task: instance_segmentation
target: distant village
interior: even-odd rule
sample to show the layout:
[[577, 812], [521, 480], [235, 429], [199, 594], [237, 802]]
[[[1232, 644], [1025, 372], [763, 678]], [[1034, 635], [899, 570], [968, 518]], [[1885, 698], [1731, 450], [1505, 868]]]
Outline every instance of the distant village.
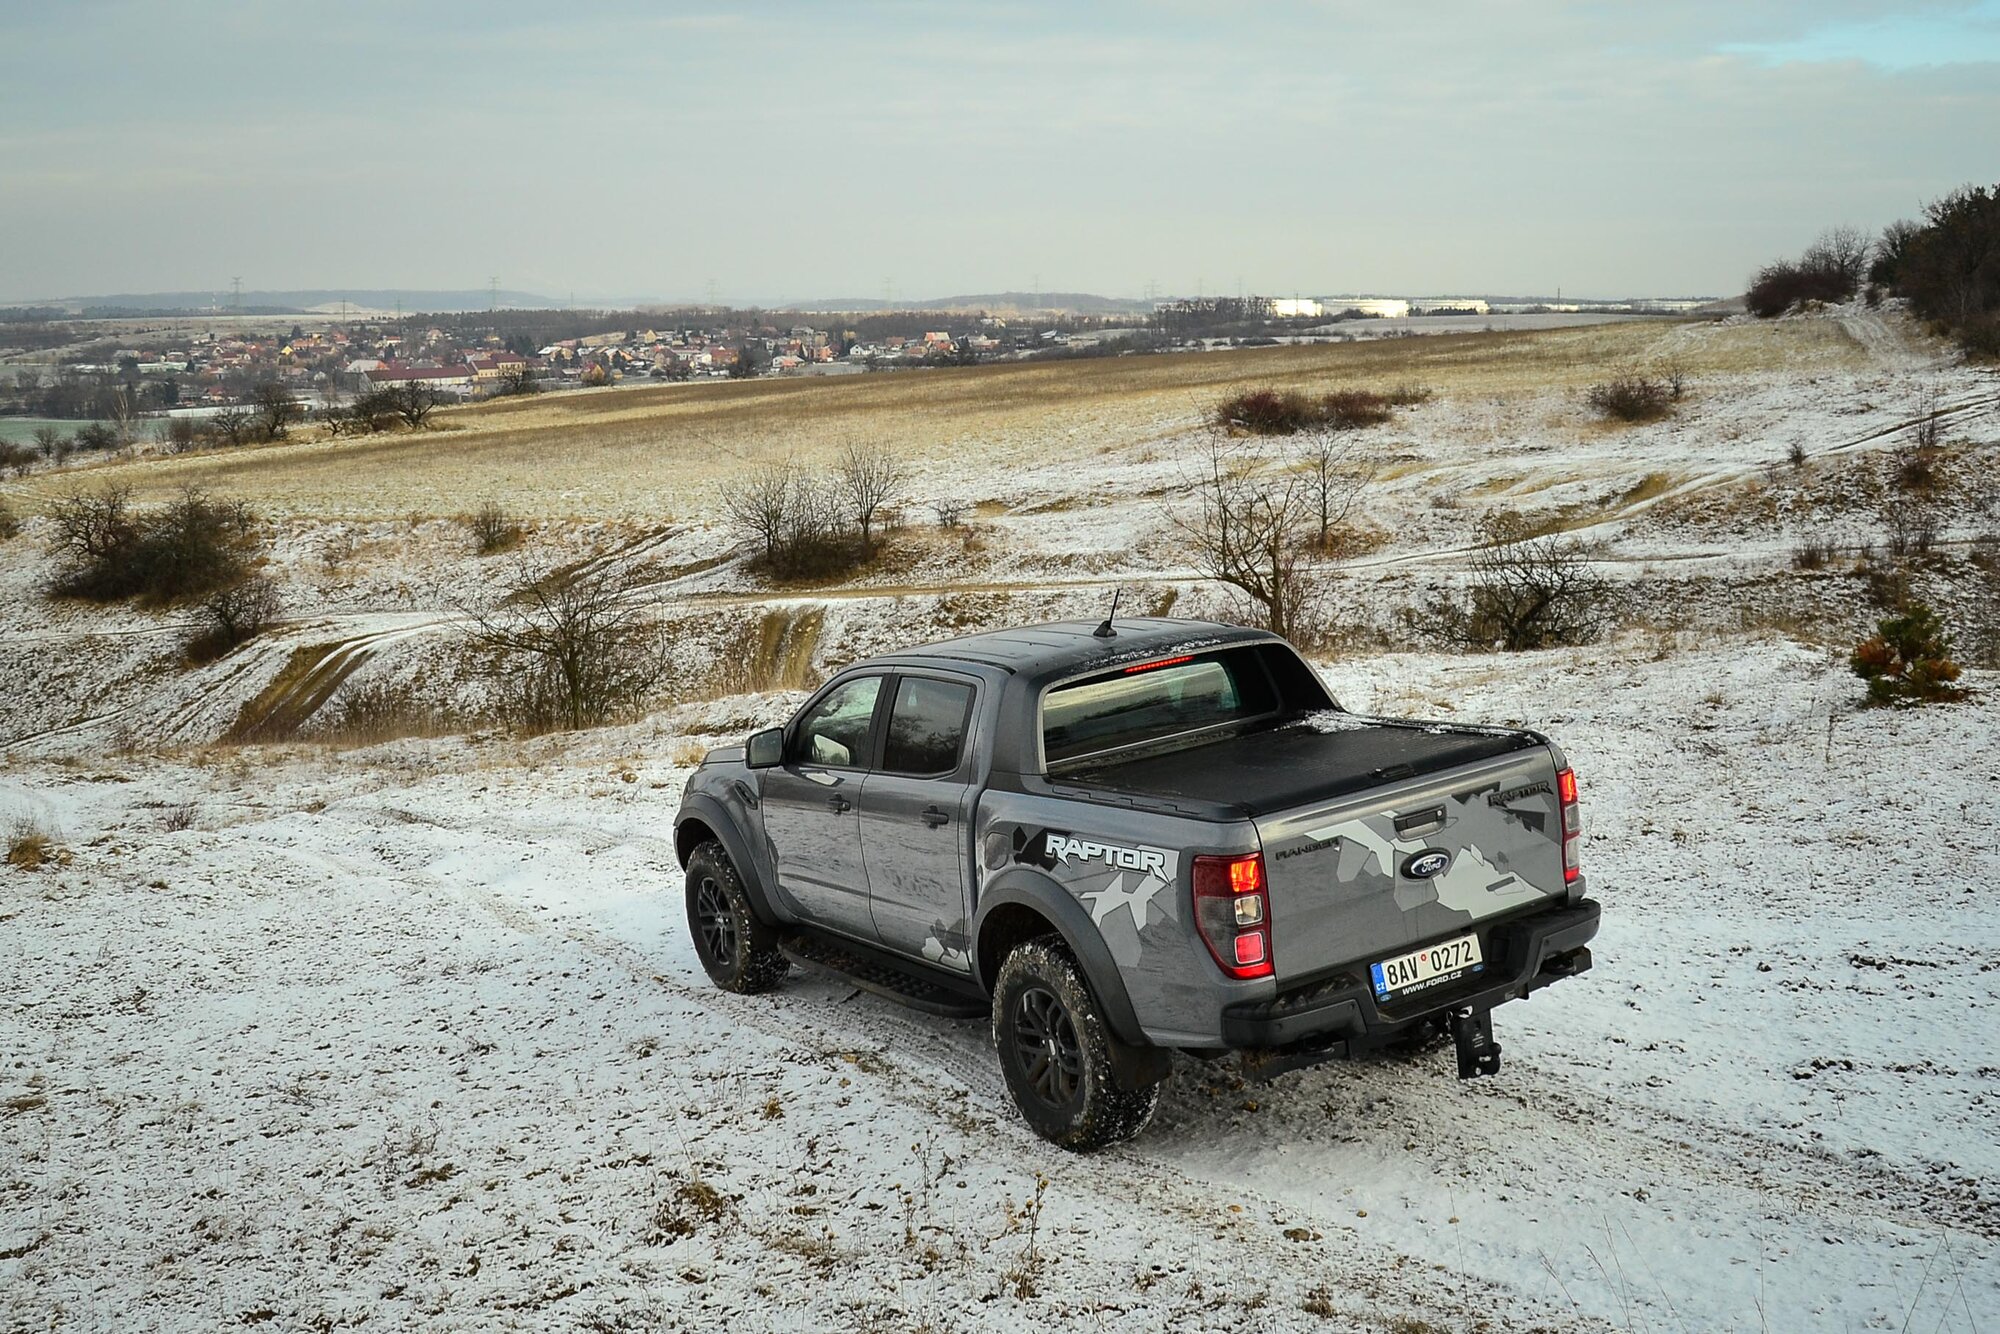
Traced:
[[[771, 312], [676, 312], [668, 319], [636, 312], [510, 311], [405, 318], [301, 316], [286, 330], [283, 319], [231, 317], [230, 312], [128, 323], [119, 335], [97, 334], [91, 321], [65, 323], [60, 312], [0, 311], [0, 350], [14, 353], [0, 369], [0, 414], [60, 421], [132, 422], [141, 417], [200, 417], [247, 405], [276, 384], [304, 409], [326, 412], [378, 392], [420, 386], [444, 401], [646, 382], [798, 375], [836, 375], [1053, 357], [1078, 357], [1353, 337], [1359, 321], [1410, 326], [1428, 316], [1483, 316], [1503, 309], [1478, 299], [1298, 298], [1246, 297], [1160, 302], [1150, 315], [1096, 316], [876, 312], [811, 323]], [[25, 331], [41, 335], [39, 355], [8, 346]], [[1517, 308], [1545, 312], [1580, 308], [1541, 306]]]

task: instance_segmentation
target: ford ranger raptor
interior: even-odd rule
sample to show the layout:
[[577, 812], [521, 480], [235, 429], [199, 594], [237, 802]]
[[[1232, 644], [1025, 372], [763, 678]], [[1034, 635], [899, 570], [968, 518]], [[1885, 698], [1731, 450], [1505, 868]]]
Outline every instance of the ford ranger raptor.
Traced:
[[777, 986], [793, 964], [837, 972], [861, 987], [941, 1015], [987, 1018], [1004, 1079], [1025, 1120], [1047, 1140], [1077, 1151], [1132, 1137], [1149, 1119], [1175, 1049], [1208, 1059], [1234, 1052], [1252, 1076], [1451, 1037], [1461, 1079], [1498, 1071], [1491, 1010], [1588, 970], [1600, 913], [1580, 874], [1577, 781], [1560, 749], [1532, 730], [1365, 717], [1344, 711], [1292, 646], [1265, 631], [1187, 620], [1139, 618], [1048, 624], [977, 634], [867, 660], [835, 674], [783, 725], [707, 754], [689, 781], [674, 825], [690, 932], [699, 961], [718, 987], [748, 994]]

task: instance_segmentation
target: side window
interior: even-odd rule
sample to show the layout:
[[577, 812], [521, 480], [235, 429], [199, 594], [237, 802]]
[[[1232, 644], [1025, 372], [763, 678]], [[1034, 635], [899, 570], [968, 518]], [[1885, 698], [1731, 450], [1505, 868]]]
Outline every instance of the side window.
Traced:
[[882, 765], [884, 771], [912, 775], [941, 775], [955, 770], [959, 764], [973, 692], [971, 685], [917, 677], [904, 677], [899, 682], [889, 721]]
[[874, 711], [882, 680], [880, 676], [866, 676], [842, 684], [817, 701], [801, 719], [794, 735], [790, 758], [796, 762], [812, 763], [836, 767], [861, 767], [866, 761]]

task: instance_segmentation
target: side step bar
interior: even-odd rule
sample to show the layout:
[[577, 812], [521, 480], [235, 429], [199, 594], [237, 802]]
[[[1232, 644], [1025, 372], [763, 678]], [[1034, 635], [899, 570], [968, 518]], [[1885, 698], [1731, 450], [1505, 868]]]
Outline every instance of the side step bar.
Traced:
[[991, 1003], [969, 978], [962, 979], [910, 963], [864, 945], [817, 932], [794, 928], [781, 935], [778, 947], [787, 958], [800, 967], [833, 974], [866, 991], [922, 1011], [950, 1018], [984, 1018], [990, 1013]]

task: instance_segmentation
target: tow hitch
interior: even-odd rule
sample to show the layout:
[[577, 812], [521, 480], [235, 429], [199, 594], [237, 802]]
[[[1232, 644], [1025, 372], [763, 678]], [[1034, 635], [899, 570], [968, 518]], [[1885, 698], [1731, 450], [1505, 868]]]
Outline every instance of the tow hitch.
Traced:
[[1460, 1009], [1450, 1012], [1450, 1027], [1456, 1051], [1459, 1078], [1463, 1080], [1496, 1074], [1500, 1067], [1501, 1046], [1493, 1040], [1490, 1011], [1484, 1010]]

